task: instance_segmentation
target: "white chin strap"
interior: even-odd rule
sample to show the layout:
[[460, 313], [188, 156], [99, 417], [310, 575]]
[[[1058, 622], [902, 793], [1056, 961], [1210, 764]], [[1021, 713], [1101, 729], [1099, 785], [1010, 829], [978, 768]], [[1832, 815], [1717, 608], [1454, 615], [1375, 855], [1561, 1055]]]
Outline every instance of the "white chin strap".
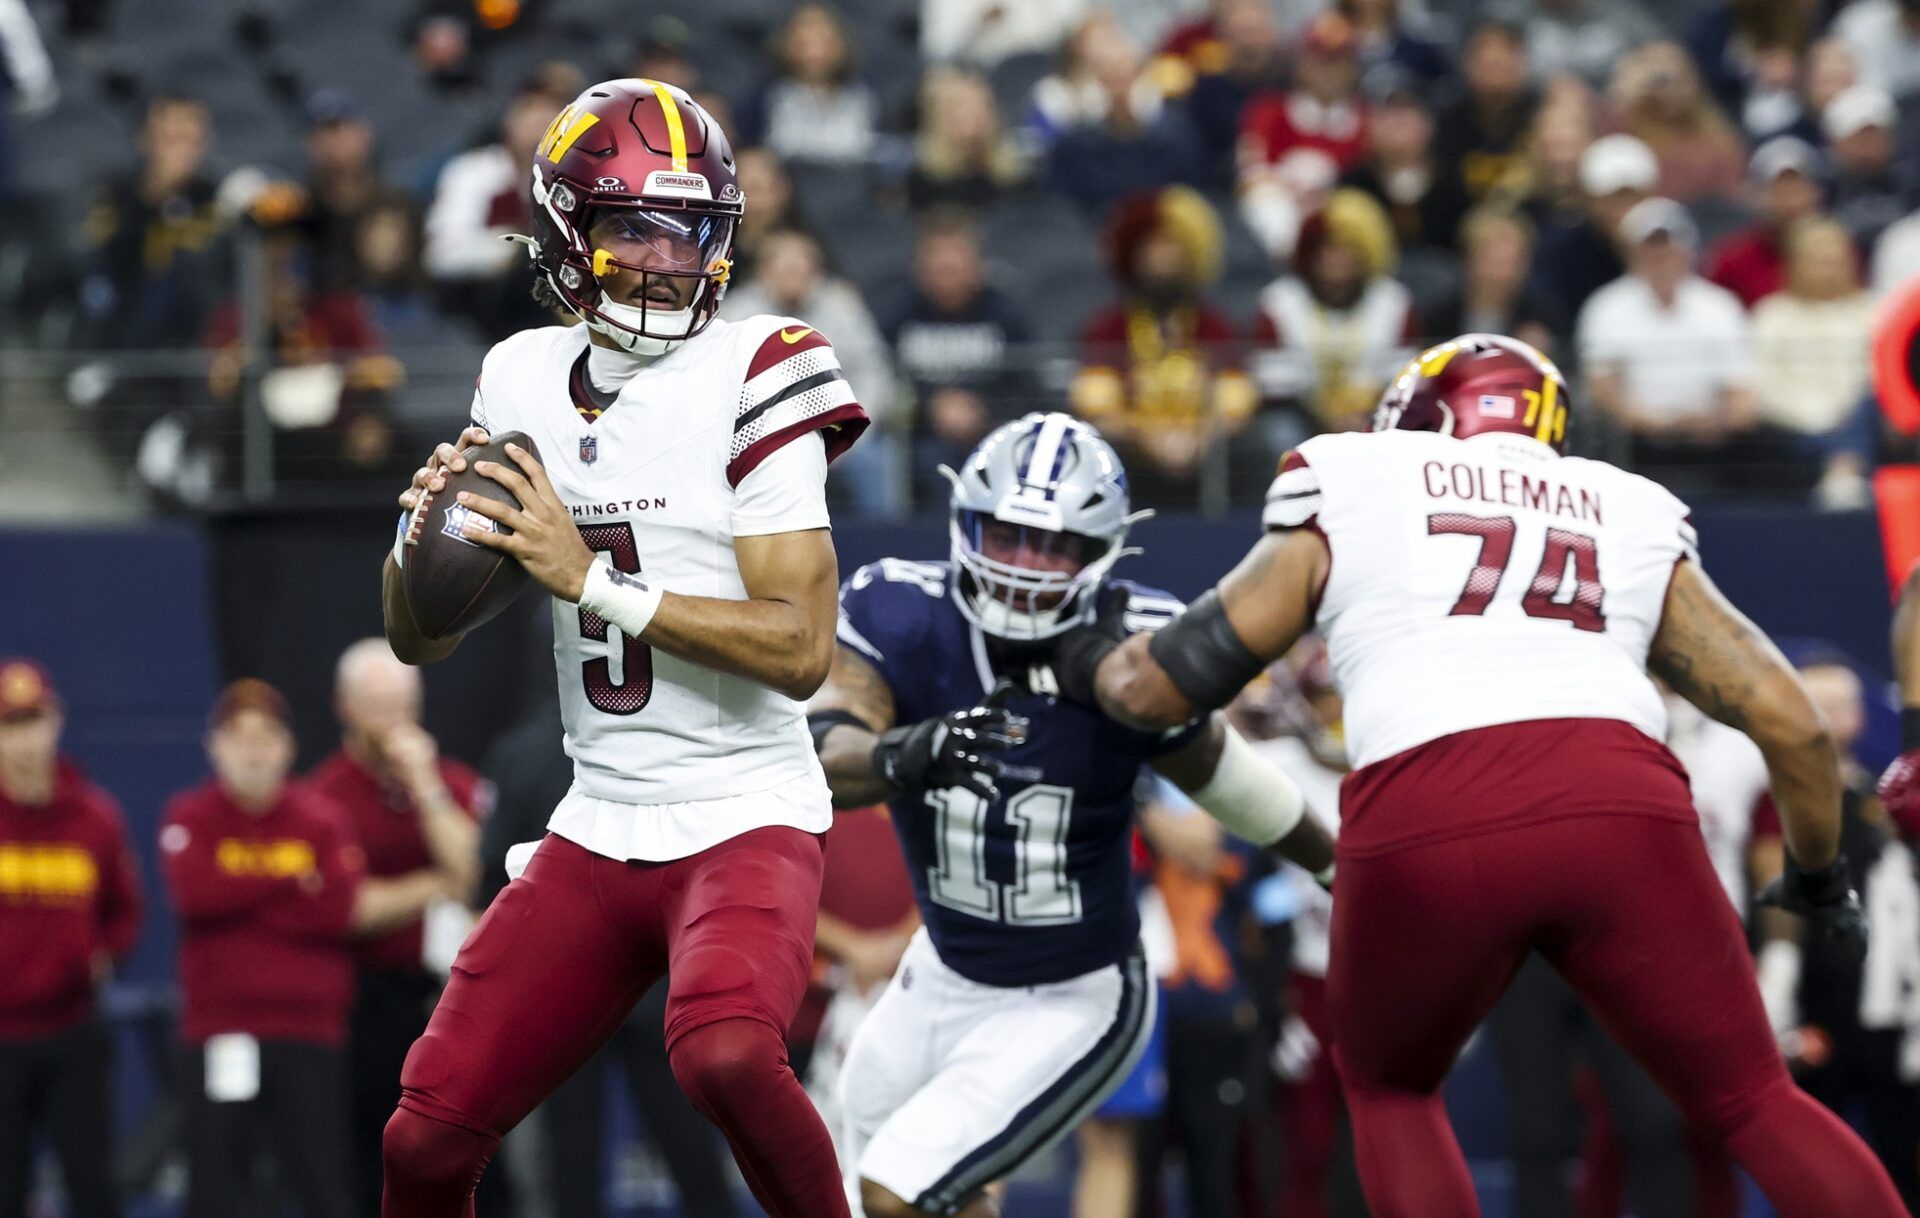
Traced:
[[623, 350], [638, 356], [655, 357], [665, 354], [685, 342], [685, 338], [660, 338], [638, 332], [651, 321], [682, 334], [692, 325], [695, 311], [692, 306], [681, 310], [665, 311], [616, 303], [603, 298], [597, 308], [609, 321], [583, 314], [583, 319], [590, 329], [609, 338]]

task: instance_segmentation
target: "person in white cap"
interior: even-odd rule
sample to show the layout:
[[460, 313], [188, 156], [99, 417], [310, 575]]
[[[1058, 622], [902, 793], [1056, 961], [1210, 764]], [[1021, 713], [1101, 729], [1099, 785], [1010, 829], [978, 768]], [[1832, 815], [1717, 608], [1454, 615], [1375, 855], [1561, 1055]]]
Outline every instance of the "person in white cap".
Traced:
[[1685, 209], [1673, 200], [1656, 197], [1640, 202], [1622, 218], [1619, 235], [1627, 253], [1629, 272], [1594, 294], [1578, 317], [1576, 341], [1590, 400], [1632, 436], [1635, 464], [1692, 464], [1751, 429], [1755, 419], [1747, 320], [1738, 298], [1692, 271], [1699, 233]]
[[1798, 137], [1783, 134], [1761, 144], [1750, 157], [1748, 178], [1751, 197], [1759, 214], [1754, 224], [1726, 236], [1711, 249], [1703, 265], [1706, 279], [1733, 292], [1748, 309], [1785, 286], [1785, 236], [1795, 223], [1819, 213], [1822, 203], [1821, 158], [1816, 148]]
[[1586, 201], [1586, 217], [1580, 224], [1552, 233], [1543, 239], [1534, 258], [1530, 287], [1537, 295], [1555, 305], [1566, 317], [1574, 317], [1594, 292], [1622, 274], [1625, 268], [1615, 236], [1621, 219], [1634, 206], [1648, 197], [1658, 177], [1659, 167], [1651, 147], [1632, 135], [1614, 134], [1593, 141], [1581, 156], [1578, 179]]
[[1889, 93], [1872, 85], [1856, 85], [1837, 94], [1823, 113], [1822, 124], [1834, 170], [1834, 212], [1860, 244], [1869, 246], [1885, 229], [1912, 209], [1915, 199], [1914, 175], [1896, 159], [1897, 109]]

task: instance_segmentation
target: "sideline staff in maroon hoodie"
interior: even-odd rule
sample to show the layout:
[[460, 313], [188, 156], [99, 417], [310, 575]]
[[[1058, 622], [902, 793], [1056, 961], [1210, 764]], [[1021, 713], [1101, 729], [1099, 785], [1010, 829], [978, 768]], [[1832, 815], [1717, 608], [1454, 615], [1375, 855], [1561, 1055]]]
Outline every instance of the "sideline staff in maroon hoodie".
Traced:
[[116, 957], [125, 955], [138, 935], [141, 905], [138, 872], [115, 801], [57, 753], [64, 713], [44, 669], [29, 660], [0, 658], [0, 1215], [23, 1213], [33, 1164], [28, 1149], [36, 1132], [48, 1134], [60, 1162], [73, 1218], [112, 1218], [119, 1213], [111, 1182], [112, 1131], [111, 1064], [108, 1037], [94, 1018], [95, 992]]
[[206, 744], [216, 778], [173, 799], [160, 836], [162, 866], [181, 931], [179, 973], [193, 1097], [189, 1112], [189, 1218], [225, 1218], [258, 1210], [247, 1152], [265, 1142], [301, 1210], [309, 1218], [349, 1218], [347, 1082], [343, 1043], [354, 969], [352, 935], [363, 862], [343, 813], [316, 793], [287, 782], [296, 752], [286, 703], [272, 687], [250, 678], [227, 687], [214, 707]]

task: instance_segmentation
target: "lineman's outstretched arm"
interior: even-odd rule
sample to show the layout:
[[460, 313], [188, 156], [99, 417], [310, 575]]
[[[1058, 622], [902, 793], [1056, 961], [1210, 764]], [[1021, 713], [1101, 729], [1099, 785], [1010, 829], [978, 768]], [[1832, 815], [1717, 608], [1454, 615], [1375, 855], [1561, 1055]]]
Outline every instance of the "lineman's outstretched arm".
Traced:
[[1783, 875], [1759, 895], [1759, 901], [1808, 918], [1828, 936], [1864, 947], [1866, 927], [1840, 846], [1842, 783], [1834, 741], [1794, 670], [1767, 637], [1720, 593], [1696, 562], [1684, 560], [1677, 563], [1648, 660], [1649, 668], [1700, 710], [1751, 737], [1765, 759], [1787, 846]]
[[1677, 565], [1666, 598], [1662, 620], [1649, 654], [1648, 667], [1703, 712], [1751, 737], [1765, 757], [1789, 852], [1801, 866], [1818, 869], [1833, 863], [1838, 851], [1842, 785], [1834, 743], [1794, 670], [1768, 638], [1721, 594], [1697, 563], [1684, 560]]
[[1056, 652], [1055, 673], [1068, 696], [1090, 696], [1111, 716], [1140, 730], [1166, 730], [1225, 705], [1265, 666], [1285, 654], [1313, 625], [1316, 601], [1331, 561], [1324, 539], [1316, 532], [1298, 529], [1267, 533], [1215, 589], [1199, 598], [1173, 623], [1151, 636], [1137, 635], [1122, 641], [1089, 626], [1071, 633]]

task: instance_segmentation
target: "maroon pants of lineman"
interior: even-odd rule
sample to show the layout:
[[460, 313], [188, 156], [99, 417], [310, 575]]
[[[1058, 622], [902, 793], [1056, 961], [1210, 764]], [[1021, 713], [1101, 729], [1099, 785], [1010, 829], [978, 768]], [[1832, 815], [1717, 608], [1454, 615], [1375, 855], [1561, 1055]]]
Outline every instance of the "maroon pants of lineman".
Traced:
[[1626, 724], [1597, 720], [1555, 720], [1494, 727], [1447, 736], [1352, 773], [1344, 784], [1328, 992], [1329, 1014], [1363, 1184], [1374, 1218], [1477, 1218], [1479, 1206], [1438, 1090], [1444, 1075], [1530, 950], [1543, 953], [1623, 1047], [1642, 1063], [1693, 1124], [1719, 1141], [1758, 1184], [1784, 1218], [1901, 1218], [1905, 1211], [1883, 1168], [1851, 1129], [1792, 1084], [1766, 1021], [1741, 926], [1717, 880], [1698, 828], [1684, 771], [1665, 749]]
[[693, 1104], [723, 1130], [752, 1193], [773, 1218], [845, 1218], [848, 1208], [829, 1135], [787, 1063], [784, 1033], [807, 987], [823, 859], [820, 839], [790, 828], [762, 828], [667, 864], [606, 859], [558, 836], [548, 835], [523, 874], [496, 898], [457, 957], [450, 983], [401, 1072], [402, 1099], [384, 1135], [384, 1218], [471, 1218], [473, 1190], [501, 1137], [607, 1041], [649, 987], [671, 970], [665, 1029], [670, 1065]]

